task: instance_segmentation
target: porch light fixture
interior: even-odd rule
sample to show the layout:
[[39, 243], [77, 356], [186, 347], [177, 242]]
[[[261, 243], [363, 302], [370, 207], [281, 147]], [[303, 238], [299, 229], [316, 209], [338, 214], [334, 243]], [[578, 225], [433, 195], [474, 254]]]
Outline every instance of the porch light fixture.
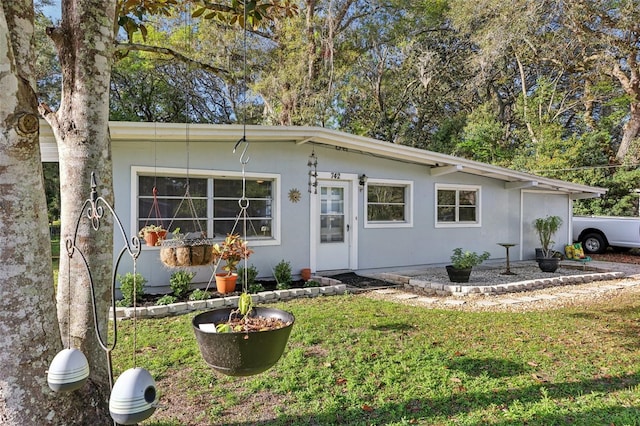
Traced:
[[359, 181], [359, 185], [360, 187], [364, 187], [368, 179], [368, 178], [364, 173], [358, 176]]
[[313, 187], [313, 193], [317, 195], [317, 158], [313, 149], [311, 154], [309, 157], [307, 165], [309, 167], [308, 176], [308, 192], [311, 193]]

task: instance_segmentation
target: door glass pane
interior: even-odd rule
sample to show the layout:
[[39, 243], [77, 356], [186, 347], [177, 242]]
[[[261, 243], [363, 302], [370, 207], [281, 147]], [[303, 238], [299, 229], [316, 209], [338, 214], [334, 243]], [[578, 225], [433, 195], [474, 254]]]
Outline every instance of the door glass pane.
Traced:
[[321, 192], [320, 233], [320, 239], [321, 243], [345, 242], [344, 209], [344, 189], [336, 187], [328, 188], [322, 187]]

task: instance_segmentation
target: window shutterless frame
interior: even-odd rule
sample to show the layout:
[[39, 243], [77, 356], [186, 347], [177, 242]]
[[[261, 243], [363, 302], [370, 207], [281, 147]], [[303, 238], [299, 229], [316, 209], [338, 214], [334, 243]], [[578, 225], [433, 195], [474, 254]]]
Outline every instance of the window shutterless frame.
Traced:
[[435, 227], [481, 227], [481, 187], [476, 185], [435, 184]]

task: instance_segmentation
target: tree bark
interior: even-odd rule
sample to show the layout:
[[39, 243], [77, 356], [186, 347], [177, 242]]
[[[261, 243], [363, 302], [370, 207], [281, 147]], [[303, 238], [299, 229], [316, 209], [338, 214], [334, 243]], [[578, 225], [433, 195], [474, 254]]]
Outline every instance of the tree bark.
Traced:
[[[93, 230], [88, 220], [82, 220], [76, 234], [76, 224], [79, 218], [87, 215], [81, 209], [89, 194], [91, 173], [95, 171], [98, 181], [98, 194], [113, 205], [112, 166], [108, 124], [109, 112], [109, 88], [114, 45], [115, 0], [62, 0], [62, 20], [59, 27], [49, 29], [48, 33], [56, 45], [62, 71], [62, 94], [60, 108], [55, 113], [42, 104], [40, 112], [52, 128], [58, 146], [60, 169], [61, 201], [61, 251], [57, 298], [57, 309], [62, 340], [81, 350], [88, 359], [91, 373], [90, 377], [101, 394], [94, 394], [96, 411], [108, 417], [109, 375], [105, 353], [97, 341], [93, 316], [94, 302], [98, 313], [98, 325], [101, 336], [107, 336], [108, 312], [111, 300], [113, 253], [113, 219], [107, 212], [102, 220], [98, 232]], [[76, 245], [86, 258], [93, 280], [96, 300], [92, 300], [87, 269], [77, 255], [70, 260], [66, 254], [65, 239], [74, 239]]]
[[88, 382], [82, 393], [57, 394], [50, 390], [46, 382], [46, 370], [54, 357], [63, 347], [57, 328], [47, 211], [39, 145], [39, 126], [34, 74], [33, 31], [34, 10], [31, 0], [0, 0], [0, 109], [0, 192], [0, 226], [3, 230], [0, 246], [0, 300], [4, 301], [0, 315], [0, 425], [40, 425], [104, 424], [104, 416], [96, 416], [91, 404], [95, 399], [83, 392], [94, 388], [94, 382]]

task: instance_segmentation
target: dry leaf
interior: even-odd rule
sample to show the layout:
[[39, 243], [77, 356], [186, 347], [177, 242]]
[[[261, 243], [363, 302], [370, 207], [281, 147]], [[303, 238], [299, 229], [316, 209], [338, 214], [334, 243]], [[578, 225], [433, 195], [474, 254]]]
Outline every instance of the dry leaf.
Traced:
[[366, 404], [363, 404], [361, 408], [362, 408], [363, 411], [372, 412], [374, 410], [373, 407], [370, 406]]

